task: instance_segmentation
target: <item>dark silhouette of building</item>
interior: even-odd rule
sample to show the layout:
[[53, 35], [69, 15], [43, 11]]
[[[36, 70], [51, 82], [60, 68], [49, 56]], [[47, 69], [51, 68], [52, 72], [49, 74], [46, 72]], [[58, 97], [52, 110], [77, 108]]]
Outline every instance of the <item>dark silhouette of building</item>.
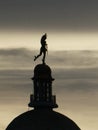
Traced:
[[53, 108], [57, 108], [58, 106], [56, 103], [56, 96], [54, 95], [52, 95], [52, 83], [54, 80], [52, 77], [52, 73], [50, 68], [48, 65], [44, 64], [39, 64], [35, 67], [34, 72], [34, 77], [32, 78], [33, 82], [33, 92], [30, 96], [30, 102], [28, 105], [29, 107], [33, 107], [35, 109], [26, 112], [22, 114], [17, 117], [10, 123], [6, 129], [7, 130], [80, 130], [80, 129], [76, 124], [76, 123], [72, 121], [72, 120], [65, 116], [59, 113], [54, 111]]

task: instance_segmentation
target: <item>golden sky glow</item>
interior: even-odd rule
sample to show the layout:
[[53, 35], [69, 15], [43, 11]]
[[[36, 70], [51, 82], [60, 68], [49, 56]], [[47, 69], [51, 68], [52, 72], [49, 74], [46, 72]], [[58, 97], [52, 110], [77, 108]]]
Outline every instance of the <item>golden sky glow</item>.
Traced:
[[[50, 50], [98, 50], [98, 33], [94, 32], [90, 33], [82, 32], [80, 33], [76, 32], [63, 32], [59, 33], [47, 32], [48, 36], [47, 41], [49, 49]], [[40, 40], [41, 36], [46, 32], [32, 32], [26, 31], [28, 32], [18, 31], [14, 31], [7, 32], [9, 31], [5, 32], [0, 32], [0, 37], [1, 35], [0, 42], [0, 48], [19, 48], [23, 47], [21, 48], [39, 49], [40, 47]]]

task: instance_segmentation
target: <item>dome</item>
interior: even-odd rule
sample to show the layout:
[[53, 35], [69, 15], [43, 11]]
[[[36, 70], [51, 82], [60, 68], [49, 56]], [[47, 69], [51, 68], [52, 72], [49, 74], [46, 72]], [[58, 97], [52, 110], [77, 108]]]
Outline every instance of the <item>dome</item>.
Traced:
[[38, 64], [34, 69], [34, 77], [31, 79], [39, 79], [37, 78], [44, 79], [49, 79], [54, 80], [51, 75], [51, 70], [49, 66], [45, 64]]
[[24, 113], [14, 119], [8, 126], [6, 130], [80, 130], [80, 129], [72, 120], [65, 116], [59, 113], [48, 109], [47, 110], [45, 109], [46, 110], [41, 109], [43, 110], [32, 110]]

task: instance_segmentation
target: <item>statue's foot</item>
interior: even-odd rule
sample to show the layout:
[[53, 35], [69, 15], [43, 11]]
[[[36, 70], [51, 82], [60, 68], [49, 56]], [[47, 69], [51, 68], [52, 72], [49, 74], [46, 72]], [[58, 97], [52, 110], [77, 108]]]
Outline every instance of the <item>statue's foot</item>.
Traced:
[[37, 57], [35, 55], [34, 57], [34, 61], [35, 61]]

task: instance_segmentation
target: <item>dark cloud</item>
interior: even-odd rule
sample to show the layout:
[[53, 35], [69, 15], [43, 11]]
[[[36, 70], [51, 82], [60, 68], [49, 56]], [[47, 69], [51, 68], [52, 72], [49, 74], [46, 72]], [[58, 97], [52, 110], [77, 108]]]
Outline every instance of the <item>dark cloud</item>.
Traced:
[[9, 68], [11, 69], [15, 69], [24, 68], [22, 69], [26, 68], [30, 68], [32, 65], [33, 58], [32, 53], [32, 52], [26, 49], [22, 49], [24, 48], [20, 49], [15, 49], [1, 50], [0, 53], [0, 60], [1, 58], [0, 68], [9, 69]]
[[[98, 79], [98, 51], [53, 51], [55, 52], [50, 52], [49, 55], [46, 60], [47, 64], [50, 65], [53, 70], [53, 75], [56, 79], [61, 80], [62, 80], [63, 84], [61, 85], [65, 84], [65, 80], [66, 81], [66, 85], [64, 86], [69, 86], [64, 88], [67, 88], [77, 90], [79, 87], [79, 89], [83, 89], [90, 88], [88, 89], [96, 88], [97, 84], [98, 83], [93, 81]], [[28, 77], [31, 78], [33, 74], [34, 65], [33, 56], [39, 52], [31, 50], [30, 50], [22, 48], [18, 49], [12, 49], [0, 50], [0, 63], [1, 75], [0, 80], [1, 78], [1, 84], [3, 84], [4, 80], [6, 80], [6, 83], [9, 83], [9, 86], [15, 86], [17, 85], [17, 87], [21, 86], [16, 84], [18, 84], [22, 82], [24, 88], [27, 87], [27, 83], [24, 82], [25, 78], [28, 79]], [[37, 61], [39, 64], [41, 59], [39, 58], [35, 63], [35, 65]]]
[[[97, 68], [98, 64], [98, 51], [52, 51], [52, 52], [50, 51], [46, 59], [46, 62], [55, 68], [61, 68], [61, 67], [66, 69], [67, 68]], [[21, 49], [4, 49], [6, 50], [2, 49], [0, 51], [0, 69], [26, 69], [24, 68], [32, 69], [32, 65], [34, 61], [33, 60], [34, 58], [35, 57], [33, 56], [40, 52], [36, 51], [35, 51], [23, 48], [19, 48]], [[37, 61], [39, 64], [40, 62], [42, 57], [40, 57]]]
[[93, 30], [98, 30], [98, 7], [97, 9], [98, 2], [94, 0], [94, 1], [83, 0], [81, 1], [77, 0], [73, 1], [63, 0], [59, 1], [55, 0], [54, 1], [50, 0], [51, 1], [45, 0], [40, 0], [42, 1], [34, 0], [13, 0], [15, 1], [10, 0], [8, 1], [1, 1], [0, 6], [0, 26], [4, 28], [4, 27], [15, 28], [22, 28], [37, 29], [41, 29], [60, 30], [58, 31], [63, 30], [65, 31], [70, 30]]

